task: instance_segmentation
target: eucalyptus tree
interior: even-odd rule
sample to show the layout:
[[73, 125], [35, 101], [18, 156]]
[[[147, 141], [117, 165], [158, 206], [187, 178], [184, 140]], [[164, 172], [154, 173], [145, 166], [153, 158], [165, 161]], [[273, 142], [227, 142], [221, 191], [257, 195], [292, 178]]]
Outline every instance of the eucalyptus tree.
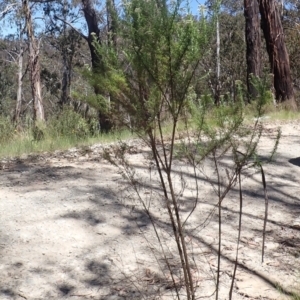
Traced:
[[274, 86], [276, 99], [278, 103], [282, 103], [286, 106], [296, 110], [297, 107], [294, 96], [293, 81], [292, 81], [289, 57], [285, 41], [285, 37], [284, 35], [279, 4], [276, 0], [258, 0], [259, 4], [259, 12], [260, 10], [262, 28], [264, 35], [271, 68], [271, 72], [274, 76]]
[[[82, 0], [76, 3], [77, 8], [79, 5], [86, 24], [87, 30], [86, 34], [81, 31], [83, 30], [76, 28], [73, 21], [73, 23], [62, 16], [55, 15], [56, 20], [71, 27], [74, 31], [78, 33], [80, 37], [86, 41], [88, 45], [90, 53], [90, 61], [92, 66], [92, 70], [95, 75], [104, 73], [104, 65], [101, 56], [97, 54], [95, 44], [101, 44], [110, 41], [114, 44], [116, 44], [116, 35], [115, 31], [116, 27], [116, 17], [115, 6], [113, 0], [107, 0], [105, 4], [107, 20], [104, 22], [104, 11], [103, 6], [95, 4], [95, 1], [89, 0]], [[107, 114], [103, 109], [99, 109], [98, 114], [99, 124], [102, 131], [107, 132], [112, 128], [113, 124]], [[102, 90], [98, 85], [93, 84], [94, 94], [102, 96]], [[69, 0], [68, 2], [68, 7], [73, 5]], [[107, 101], [109, 100], [109, 95], [106, 95]], [[51, 11], [51, 7], [48, 8], [49, 12]], [[94, 104], [90, 102], [91, 105]]]
[[107, 25], [107, 41], [108, 43], [112, 43], [115, 46], [113, 47], [117, 47], [117, 33], [118, 25], [117, 16], [117, 12], [115, 2], [114, 0], [106, 0], [106, 5]]
[[208, 74], [207, 79], [207, 84], [215, 99], [215, 103], [227, 97], [228, 93], [234, 98], [237, 92], [235, 82], [239, 80], [246, 84], [246, 70], [245, 55], [246, 47], [244, 31], [245, 22], [243, 16], [243, 1], [222, 1], [210, 0], [205, 2], [209, 12], [214, 10], [216, 3], [220, 3], [219, 8], [218, 22], [219, 28], [219, 37], [220, 41], [218, 44], [217, 33], [211, 41], [211, 49], [210, 58], [202, 62], [202, 65]]
[[257, 91], [255, 87], [252, 82], [252, 75], [258, 78], [261, 77], [261, 33], [260, 24], [259, 9], [257, 0], [244, 0], [244, 6], [245, 26], [246, 50], [247, 74], [247, 78], [248, 100], [254, 99], [257, 95]]
[[[95, 76], [102, 76], [105, 72], [103, 60], [101, 54], [100, 56], [96, 49], [96, 44], [100, 45], [106, 42], [101, 36], [101, 32], [99, 22], [99, 12], [98, 15], [92, 0], [82, 0], [82, 8], [88, 29], [88, 34], [85, 38], [87, 41], [90, 49], [92, 66]], [[116, 30], [117, 25], [116, 22], [116, 12], [113, 0], [106, 0], [107, 24], [107, 41], [112, 42], [115, 47], [116, 45], [116, 39], [117, 41]], [[102, 108], [97, 107], [99, 108], [98, 112], [99, 124], [102, 132], [106, 132], [110, 131], [113, 126], [113, 123], [106, 110]], [[98, 84], [94, 84], [93, 87], [96, 95], [103, 96], [103, 88], [100, 88]], [[112, 100], [109, 94], [104, 96], [106, 97], [106, 102]]]
[[35, 122], [43, 122], [45, 119], [44, 110], [41, 87], [40, 64], [40, 40], [36, 38], [35, 33], [34, 26], [35, 28], [34, 21], [32, 15], [32, 7], [29, 0], [1, 0], [0, 7], [4, 8], [2, 15], [3, 17], [7, 17], [8, 14], [13, 14], [17, 18], [23, 20], [24, 24], [24, 31], [27, 37], [26, 41], [28, 45], [29, 61], [28, 60], [29, 70], [29, 74], [31, 86], [31, 90], [33, 106], [33, 118]]
[[32, 94], [34, 109], [34, 121], [41, 122], [45, 121], [45, 117], [44, 110], [42, 95], [41, 85], [40, 54], [40, 40], [37, 40], [34, 34], [34, 26], [33, 24], [31, 8], [28, 0], [22, 0], [22, 13], [25, 19], [25, 25], [28, 43], [29, 45], [29, 60], [30, 80], [31, 84]]
[[17, 62], [18, 68], [18, 72], [17, 70], [18, 78], [18, 85], [16, 103], [15, 114], [14, 112], [13, 120], [16, 124], [20, 123], [20, 120], [22, 108], [22, 103], [23, 83], [23, 78], [24, 76], [23, 71], [25, 46], [23, 40], [23, 36], [22, 23], [19, 23], [19, 47], [17, 57], [18, 64]]
[[282, 21], [283, 26], [286, 39], [286, 43], [289, 53], [293, 82], [294, 86], [299, 94], [300, 88], [300, 54], [299, 50], [300, 38], [300, 4], [298, 0], [285, 0], [285, 4], [283, 12]]
[[44, 11], [46, 22], [46, 30], [45, 38], [49, 43], [57, 52], [57, 56], [61, 62], [59, 68], [61, 71], [61, 84], [60, 95], [57, 95], [58, 99], [58, 104], [62, 107], [65, 105], [70, 104], [71, 100], [71, 85], [73, 77], [75, 61], [76, 56], [78, 56], [82, 42], [82, 33], [72, 26], [68, 26], [77, 22], [78, 22], [80, 16], [78, 10], [74, 7], [70, 1], [66, 0], [55, 1], [55, 5], [52, 3], [44, 3]]

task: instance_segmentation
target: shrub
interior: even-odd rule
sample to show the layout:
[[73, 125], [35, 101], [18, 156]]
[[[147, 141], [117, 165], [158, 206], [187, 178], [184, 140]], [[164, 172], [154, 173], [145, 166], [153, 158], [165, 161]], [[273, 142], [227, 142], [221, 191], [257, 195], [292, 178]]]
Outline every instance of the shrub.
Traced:
[[14, 135], [14, 128], [13, 124], [9, 118], [8, 117], [0, 116], [0, 139], [2, 142], [6, 142], [12, 139]]
[[89, 125], [87, 121], [79, 114], [70, 108], [66, 108], [61, 112], [60, 112], [58, 116], [49, 120], [48, 125], [49, 130], [48, 132], [50, 136], [55, 137], [62, 137], [77, 138], [81, 139], [89, 135]]

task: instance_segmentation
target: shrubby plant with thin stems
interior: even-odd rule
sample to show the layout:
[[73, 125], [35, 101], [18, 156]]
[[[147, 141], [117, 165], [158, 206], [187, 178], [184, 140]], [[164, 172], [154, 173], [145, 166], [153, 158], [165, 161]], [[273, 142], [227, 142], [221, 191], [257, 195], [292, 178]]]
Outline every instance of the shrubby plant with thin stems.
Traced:
[[[93, 98], [93, 105], [110, 113], [111, 117], [119, 122], [124, 119], [124, 114], [130, 117], [130, 126], [149, 148], [151, 153], [150, 162], [155, 168], [162, 192], [161, 203], [168, 215], [168, 223], [172, 229], [172, 237], [175, 242], [180, 264], [180, 271], [170, 263], [167, 253], [168, 249], [151, 209], [140, 190], [142, 183], [136, 173], [135, 168], [127, 161], [127, 154], [131, 147], [122, 141], [115, 151], [105, 151], [105, 157], [119, 168], [130, 183], [151, 222], [175, 290], [174, 298], [194, 300], [197, 295], [197, 284], [193, 271], [196, 261], [188, 246], [188, 238], [193, 232], [187, 228], [191, 218], [199, 203], [201, 192], [201, 180], [198, 174], [203, 173], [202, 165], [205, 160], [211, 160], [214, 171], [213, 177], [206, 175], [205, 179], [211, 184], [216, 195], [217, 202], [204, 224], [192, 224], [195, 229], [207, 225], [216, 210], [219, 219], [218, 234], [219, 238], [218, 249], [216, 287], [215, 299], [220, 299], [219, 291], [220, 281], [222, 226], [222, 204], [227, 194], [237, 185], [240, 193], [239, 208], [240, 213], [236, 257], [229, 297], [231, 300], [238, 258], [238, 246], [241, 235], [242, 213], [243, 202], [241, 174], [250, 167], [259, 167], [262, 171], [264, 189], [266, 185], [263, 170], [257, 154], [258, 146], [263, 130], [259, 118], [263, 112], [263, 107], [269, 100], [269, 95], [263, 88], [258, 89], [259, 95], [257, 101], [257, 118], [252, 126], [244, 125], [244, 100], [240, 91], [236, 101], [228, 101], [215, 107], [211, 95], [197, 95], [194, 88], [201, 79], [197, 76], [200, 63], [205, 57], [209, 40], [213, 32], [214, 18], [207, 19], [203, 14], [196, 19], [182, 1], [149, 0], [123, 1], [122, 16], [118, 18], [119, 27], [117, 48], [106, 45], [97, 45], [98, 53], [102, 59], [105, 72], [101, 76], [90, 73], [90, 79], [93, 85], [98, 85], [98, 90], [102, 89], [102, 96]], [[181, 201], [186, 201], [183, 194], [186, 187], [184, 175], [180, 174], [181, 184], [179, 190], [175, 182], [176, 166], [175, 161], [183, 161], [190, 169], [196, 192], [192, 200], [192, 204], [188, 213], [181, 211]], [[221, 162], [226, 154], [230, 159], [230, 163], [225, 169]], [[168, 133], [164, 129], [166, 124], [172, 128]], [[182, 275], [182, 285], [177, 280]], [[270, 156], [276, 151], [276, 143]], [[182, 297], [182, 286], [186, 292]]]

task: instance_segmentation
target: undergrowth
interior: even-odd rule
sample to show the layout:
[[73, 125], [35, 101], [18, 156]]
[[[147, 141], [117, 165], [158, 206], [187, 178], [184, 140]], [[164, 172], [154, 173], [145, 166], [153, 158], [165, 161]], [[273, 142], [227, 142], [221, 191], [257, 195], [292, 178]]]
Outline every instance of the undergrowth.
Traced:
[[[265, 120], [276, 121], [290, 121], [300, 119], [300, 111], [293, 111], [278, 107], [275, 107], [273, 103], [269, 103], [264, 109], [264, 112], [263, 117]], [[252, 121], [256, 116], [255, 115], [255, 107], [254, 109], [255, 104], [250, 104], [245, 107], [245, 119]]]
[[125, 139], [131, 137], [132, 135], [129, 130], [124, 129], [110, 132], [109, 134], [100, 134], [95, 127], [97, 124], [97, 120], [90, 120], [88, 121], [79, 114], [69, 109], [67, 109], [54, 117], [48, 120], [46, 124], [40, 128], [30, 126], [17, 130], [8, 118], [0, 117], [0, 158], [13, 157], [18, 157], [26, 154], [30, 154], [48, 152], [53, 152], [56, 150], [65, 150], [74, 147], [88, 146], [97, 143], [108, 143], [116, 141], [119, 139]]
[[[106, 143], [115, 142], [120, 139], [124, 140], [134, 136], [130, 130], [124, 129], [115, 130], [107, 134], [103, 134], [97, 133], [96, 126], [96, 120], [92, 120], [92, 124], [88, 122], [77, 113], [68, 110], [55, 118], [50, 119], [44, 129], [44, 137], [40, 140], [35, 140], [31, 127], [24, 128], [21, 132], [17, 131], [8, 117], [0, 117], [0, 158], [9, 157], [18, 157], [24, 154], [34, 153], [51, 152], [58, 150], [66, 150], [73, 147], [87, 146], [97, 143]], [[267, 109], [264, 115], [266, 121], [287, 121], [300, 119], [300, 112], [293, 112], [285, 110]], [[186, 124], [183, 122], [179, 121], [178, 126], [178, 134], [177, 138], [182, 138]], [[163, 129], [164, 134], [171, 133], [172, 127], [171, 123], [165, 122]], [[251, 110], [246, 108], [245, 113], [245, 121], [255, 118]], [[192, 119], [189, 124], [191, 130], [196, 127]], [[210, 120], [210, 125], [214, 126], [214, 121]]]

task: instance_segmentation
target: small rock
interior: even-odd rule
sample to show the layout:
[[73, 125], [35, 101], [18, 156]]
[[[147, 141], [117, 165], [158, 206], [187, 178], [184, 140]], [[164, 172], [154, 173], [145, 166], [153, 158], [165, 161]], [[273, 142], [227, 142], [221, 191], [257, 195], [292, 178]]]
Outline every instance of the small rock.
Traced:
[[277, 261], [268, 261], [267, 260], [266, 265], [276, 267], [280, 265], [281, 264]]
[[293, 223], [292, 227], [295, 228], [299, 228], [300, 230], [300, 217], [298, 217]]

